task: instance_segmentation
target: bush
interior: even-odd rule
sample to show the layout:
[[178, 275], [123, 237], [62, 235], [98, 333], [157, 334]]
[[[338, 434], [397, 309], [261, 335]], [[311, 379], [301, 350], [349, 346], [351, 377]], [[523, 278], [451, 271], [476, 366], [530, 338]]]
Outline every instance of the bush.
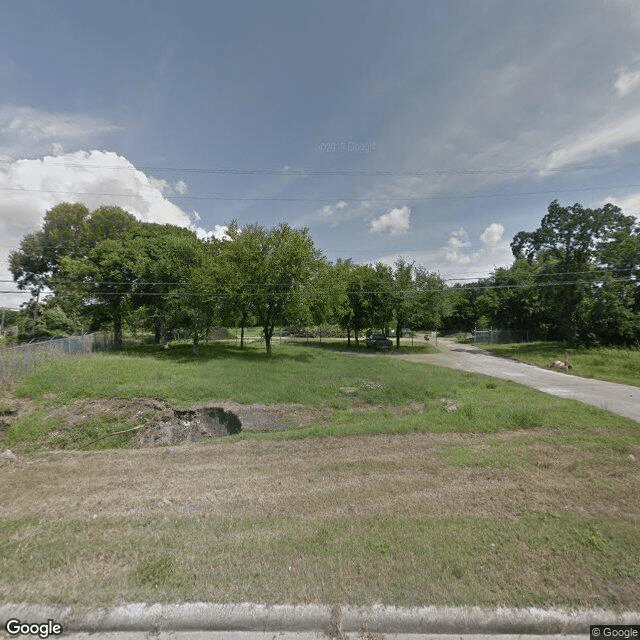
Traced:
[[228, 340], [235, 339], [235, 334], [231, 332], [226, 328], [222, 327], [217, 327], [209, 331], [208, 338], [214, 340]]
[[[300, 338], [320, 338], [320, 331], [323, 338], [346, 338], [347, 336], [346, 331], [338, 325], [325, 325], [321, 327], [314, 327], [310, 328], [290, 326], [282, 328], [282, 335]], [[275, 335], [279, 335], [277, 331]]]

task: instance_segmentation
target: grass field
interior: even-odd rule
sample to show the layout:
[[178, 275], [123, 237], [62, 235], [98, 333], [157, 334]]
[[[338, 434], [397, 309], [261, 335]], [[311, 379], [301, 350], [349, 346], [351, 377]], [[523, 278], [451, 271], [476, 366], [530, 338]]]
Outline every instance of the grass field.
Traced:
[[[206, 345], [195, 358], [186, 344], [166, 350], [149, 347], [43, 364], [3, 398], [3, 404], [21, 403], [29, 411], [14, 421], [0, 443], [18, 453], [17, 460], [0, 458], [0, 600], [94, 605], [135, 601], [234, 601], [533, 606], [640, 608], [640, 488], [638, 423], [599, 410], [486, 377], [402, 361], [381, 354], [361, 358], [334, 347], [282, 343], [269, 361], [259, 346]], [[82, 424], [83, 405], [110, 398], [161, 398], [175, 407], [226, 400], [239, 403], [288, 404], [322, 410], [316, 419], [299, 428], [263, 433], [245, 433], [200, 444], [133, 450], [127, 438], [103, 441], [90, 451], [53, 451], [52, 431], [65, 435], [65, 449], [73, 449], [90, 435], [127, 426], [116, 416], [104, 416], [102, 424]]]
[[599, 347], [595, 348], [568, 348], [557, 342], [534, 342], [528, 343], [497, 345], [486, 345], [482, 344], [478, 346], [495, 354], [540, 366], [547, 366], [551, 360], [564, 360], [564, 355], [566, 351], [572, 366], [570, 373], [584, 377], [599, 379], [636, 386], [640, 386], [640, 349], [623, 349]]

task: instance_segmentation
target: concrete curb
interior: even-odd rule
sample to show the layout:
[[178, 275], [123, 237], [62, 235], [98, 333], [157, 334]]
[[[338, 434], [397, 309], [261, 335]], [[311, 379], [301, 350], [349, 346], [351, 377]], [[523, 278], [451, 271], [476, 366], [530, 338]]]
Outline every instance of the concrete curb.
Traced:
[[249, 631], [253, 632], [290, 631], [294, 632], [309, 631], [325, 632], [330, 635], [361, 631], [398, 634], [588, 634], [590, 624], [640, 624], [640, 612], [633, 611], [620, 613], [604, 610], [523, 609], [471, 607], [420, 607], [408, 608], [378, 605], [367, 607], [331, 607], [324, 605], [269, 605], [252, 603], [219, 604], [198, 602], [177, 604], [153, 604], [137, 603], [78, 612], [73, 607], [18, 604], [0, 604], [0, 622], [3, 630], [7, 620], [14, 618], [24, 623], [42, 623], [50, 619], [62, 625], [65, 632], [180, 631]]
[[131, 603], [126, 605], [100, 608], [77, 614], [72, 607], [50, 607], [35, 605], [0, 605], [0, 621], [3, 627], [8, 618], [17, 618], [26, 622], [40, 622], [51, 619], [61, 624], [66, 631], [196, 631], [200, 630], [221, 631], [289, 631], [326, 630], [330, 628], [333, 618], [331, 610], [324, 605], [269, 605], [249, 603], [225, 604], [202, 603], [162, 604]]
[[627, 612], [619, 614], [604, 610], [587, 610], [571, 611], [556, 609], [529, 608], [525, 609], [470, 607], [425, 607], [407, 608], [375, 605], [367, 608], [346, 607], [341, 610], [340, 629], [345, 632], [364, 630], [381, 633], [397, 633], [416, 634], [420, 633], [449, 634], [588, 634], [590, 624], [640, 624], [640, 612]]

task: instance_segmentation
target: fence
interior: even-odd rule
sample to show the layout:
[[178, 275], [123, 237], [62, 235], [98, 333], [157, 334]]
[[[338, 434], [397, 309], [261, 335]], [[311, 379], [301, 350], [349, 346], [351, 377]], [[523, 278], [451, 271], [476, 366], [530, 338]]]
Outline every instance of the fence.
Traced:
[[492, 344], [520, 342], [527, 342], [530, 340], [530, 335], [529, 331], [504, 329], [498, 329], [494, 330], [477, 330], [473, 332], [473, 344]]
[[15, 379], [25, 374], [35, 365], [50, 358], [55, 358], [67, 355], [81, 355], [108, 349], [112, 346], [111, 334], [106, 333], [96, 333], [31, 343], [0, 349], [0, 379], [10, 377]]

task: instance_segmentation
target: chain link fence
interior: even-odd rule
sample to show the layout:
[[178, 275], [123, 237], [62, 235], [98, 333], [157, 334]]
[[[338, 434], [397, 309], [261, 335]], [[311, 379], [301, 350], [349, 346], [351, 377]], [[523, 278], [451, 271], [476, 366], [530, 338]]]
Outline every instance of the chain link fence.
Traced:
[[84, 335], [50, 340], [19, 345], [11, 347], [0, 348], [0, 379], [10, 378], [16, 379], [26, 374], [35, 365], [48, 359], [61, 357], [67, 355], [82, 355], [111, 348], [112, 344], [112, 336], [108, 333], [94, 333]]
[[527, 342], [535, 338], [529, 331], [504, 329], [497, 329], [493, 330], [475, 330], [473, 333], [473, 344], [503, 344], [510, 343]]

